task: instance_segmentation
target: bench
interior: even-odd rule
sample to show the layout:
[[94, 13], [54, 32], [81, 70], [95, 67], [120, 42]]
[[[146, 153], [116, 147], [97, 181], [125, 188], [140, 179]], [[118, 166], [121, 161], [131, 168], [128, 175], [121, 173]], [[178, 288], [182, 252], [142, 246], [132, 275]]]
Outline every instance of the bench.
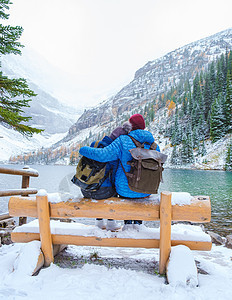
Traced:
[[[36, 240], [40, 240], [44, 260], [40, 260], [40, 265], [49, 266], [54, 260], [53, 245], [60, 245], [96, 246], [115, 247], [160, 248], [159, 261], [159, 274], [165, 274], [166, 270], [166, 266], [172, 246], [180, 245], [184, 245], [193, 250], [211, 250], [212, 245], [210, 237], [204, 233], [207, 237], [206, 239], [196, 238], [188, 240], [188, 236], [183, 239], [179, 237], [171, 237], [171, 221], [187, 221], [195, 223], [201, 223], [210, 222], [211, 212], [210, 198], [207, 196], [197, 196], [192, 198], [189, 205], [172, 205], [171, 200], [172, 194], [169, 192], [161, 192], [160, 201], [156, 200], [142, 199], [131, 199], [110, 198], [105, 200], [75, 199], [53, 203], [48, 201], [48, 197], [45, 192], [39, 192], [35, 197], [11, 197], [9, 201], [9, 212], [11, 216], [21, 216], [38, 218], [38, 230], [29, 229], [28, 224], [18, 227], [12, 232], [11, 236], [12, 242], [24, 243]], [[120, 234], [115, 233], [111, 236], [105, 236], [84, 235], [78, 234], [78, 230], [69, 232], [68, 229], [61, 232], [51, 229], [52, 219], [89, 218], [100, 218], [122, 220], [133, 220], [156, 221], [160, 221], [160, 229], [157, 235], [147, 238], [142, 238], [120, 237]], [[64, 223], [67, 228], [73, 224]]]

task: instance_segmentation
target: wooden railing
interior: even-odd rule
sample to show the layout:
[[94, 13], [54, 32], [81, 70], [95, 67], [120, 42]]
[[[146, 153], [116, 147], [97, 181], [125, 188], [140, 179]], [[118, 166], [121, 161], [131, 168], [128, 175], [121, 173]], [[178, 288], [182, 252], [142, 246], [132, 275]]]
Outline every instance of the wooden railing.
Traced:
[[[30, 169], [30, 168], [25, 166], [23, 169], [17, 169], [2, 167], [0, 167], [0, 174], [21, 175], [22, 177], [21, 189], [10, 189], [0, 190], [0, 197], [11, 196], [18, 195], [27, 196], [31, 194], [35, 194], [37, 193], [37, 189], [29, 189], [30, 176], [31, 177], [38, 177], [39, 173], [35, 170]], [[0, 214], [0, 222], [5, 222], [9, 219], [11, 218], [11, 217], [8, 212], [6, 213]], [[25, 224], [28, 218], [24, 217], [19, 217], [19, 225]]]

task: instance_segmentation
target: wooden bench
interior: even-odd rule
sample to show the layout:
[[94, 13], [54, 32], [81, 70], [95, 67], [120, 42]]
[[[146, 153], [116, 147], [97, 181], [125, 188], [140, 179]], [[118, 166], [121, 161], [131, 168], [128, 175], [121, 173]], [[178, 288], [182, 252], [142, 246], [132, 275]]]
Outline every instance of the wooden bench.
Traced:
[[[20, 227], [20, 231], [13, 231], [11, 237], [13, 242], [18, 242], [23, 243], [35, 240], [40, 240], [42, 252], [44, 256], [44, 266], [48, 266], [54, 261], [53, 252], [53, 245], [101, 246], [112, 247], [160, 248], [159, 267], [160, 274], [166, 273], [166, 264], [170, 255], [171, 246], [181, 245], [185, 245], [194, 250], [210, 250], [212, 246], [211, 240], [207, 239], [202, 241], [202, 239], [196, 240], [171, 240], [171, 221], [189, 221], [195, 223], [202, 223], [209, 222], [211, 217], [211, 208], [209, 196], [194, 197], [191, 201], [190, 205], [171, 205], [171, 192], [162, 192], [160, 201], [146, 199], [128, 200], [117, 198], [112, 198], [104, 200], [78, 199], [55, 203], [49, 202], [47, 195], [39, 192], [36, 197], [11, 197], [9, 203], [9, 212], [11, 216], [21, 216], [38, 218], [39, 224], [39, 232], [28, 232], [26, 228]], [[70, 234], [59, 234], [51, 233], [50, 222], [50, 218], [96, 218], [99, 217], [107, 219], [124, 220], [160, 221], [160, 237], [145, 239], [109, 237], [104, 238], [96, 236], [86, 236]]]

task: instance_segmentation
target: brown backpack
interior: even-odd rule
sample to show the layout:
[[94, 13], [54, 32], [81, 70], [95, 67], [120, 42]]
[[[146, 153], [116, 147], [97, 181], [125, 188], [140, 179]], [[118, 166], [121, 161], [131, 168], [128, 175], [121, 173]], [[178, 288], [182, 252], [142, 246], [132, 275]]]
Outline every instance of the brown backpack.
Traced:
[[150, 149], [145, 149], [143, 144], [150, 144], [146, 142], [142, 144], [134, 138], [132, 136], [128, 135], [132, 140], [137, 147], [129, 150], [131, 154], [133, 159], [126, 163], [131, 166], [130, 172], [126, 172], [122, 164], [121, 164], [124, 172], [128, 180], [128, 184], [130, 189], [135, 192], [142, 193], [151, 194], [155, 194], [158, 192], [158, 188], [162, 178], [163, 165], [167, 158], [167, 156], [155, 150], [157, 148], [157, 144], [154, 142], [150, 145]]

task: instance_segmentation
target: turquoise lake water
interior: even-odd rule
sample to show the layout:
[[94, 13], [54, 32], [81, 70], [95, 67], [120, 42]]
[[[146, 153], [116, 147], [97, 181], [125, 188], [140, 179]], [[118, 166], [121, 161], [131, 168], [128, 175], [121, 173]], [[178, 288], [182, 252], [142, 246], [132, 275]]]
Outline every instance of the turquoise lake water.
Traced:
[[[222, 235], [232, 234], [232, 172], [216, 171], [212, 171], [173, 169], [165, 169], [163, 176], [164, 181], [160, 186], [159, 192], [163, 191], [188, 192], [192, 195], [206, 195], [210, 196], [212, 209], [212, 218], [210, 223], [204, 225], [208, 230], [213, 230]], [[31, 178], [30, 187], [40, 189], [42, 188], [46, 190], [50, 193], [63, 191], [75, 193], [75, 186], [69, 181], [75, 172], [75, 166], [54, 166], [48, 165], [46, 166], [29, 166], [39, 171], [39, 178]], [[19, 188], [21, 187], [21, 176], [7, 175], [0, 174], [0, 189]], [[7, 208], [9, 197], [0, 198], [0, 213], [8, 210]], [[3, 165], [6, 167], [22, 168], [22, 166], [10, 166]]]

